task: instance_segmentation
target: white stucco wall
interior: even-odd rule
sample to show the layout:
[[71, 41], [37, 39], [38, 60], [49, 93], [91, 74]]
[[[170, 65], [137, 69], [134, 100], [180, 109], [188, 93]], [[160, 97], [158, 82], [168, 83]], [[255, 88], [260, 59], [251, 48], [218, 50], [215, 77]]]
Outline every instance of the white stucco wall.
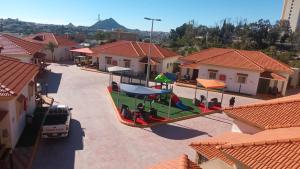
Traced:
[[106, 70], [106, 68], [113, 66], [115, 65], [107, 65], [106, 62], [105, 57], [112, 57], [112, 63], [114, 60], [117, 61], [118, 66], [124, 67], [125, 66], [124, 59], [130, 60], [130, 67], [133, 71], [134, 72], [138, 73], [140, 72], [144, 72], [145, 66], [145, 65], [140, 63], [140, 58], [132, 58], [119, 56], [111, 55], [100, 55], [99, 60], [99, 69], [102, 70]]
[[[176, 63], [179, 57], [180, 56], [174, 56], [176, 57], [172, 57], [164, 58], [158, 67], [159, 67], [158, 70], [158, 72], [164, 73], [169, 72], [169, 73], [173, 73], [173, 69], [174, 63]], [[169, 66], [166, 65], [170, 64], [169, 65]]]
[[238, 120], [234, 119], [232, 126], [232, 132], [236, 132], [248, 134], [254, 134], [258, 132], [262, 131], [262, 130], [256, 127], [250, 125]]
[[[18, 140], [21, 135], [26, 123], [26, 114], [32, 114], [34, 111], [36, 107], [35, 98], [34, 96], [29, 99], [28, 86], [29, 82], [21, 91], [20, 94], [12, 99], [8, 100], [0, 100], [0, 108], [8, 111], [7, 119], [4, 119], [7, 126], [0, 126], [1, 127], [7, 128], [9, 132], [9, 137], [7, 140], [8, 144], [7, 147], [12, 147], [14, 148], [17, 143]], [[20, 95], [21, 94], [22, 94], [28, 99], [27, 102], [27, 111], [22, 113], [21, 114], [17, 120], [16, 107], [16, 100]]]
[[[69, 50], [70, 50], [70, 47], [67, 47], [63, 46], [61, 47], [55, 48], [54, 52], [55, 60], [56, 61], [70, 60], [72, 58], [71, 53]], [[46, 54], [46, 60], [52, 60], [52, 55], [50, 51], [45, 49], [42, 52]]]
[[[208, 69], [218, 70], [217, 76], [217, 80], [221, 74], [226, 76], [226, 80], [225, 82], [227, 87], [226, 90], [228, 91], [239, 92], [240, 84], [241, 88], [240, 92], [245, 94], [256, 95], [258, 83], [259, 81], [260, 73], [258, 72], [251, 71], [239, 69], [234, 69], [217, 66], [207, 65], [203, 65], [199, 66], [199, 73], [198, 77], [201, 78], [207, 79], [209, 78], [209, 74]], [[245, 84], [242, 84], [238, 83], [237, 80], [237, 73], [247, 74], [248, 76]]]

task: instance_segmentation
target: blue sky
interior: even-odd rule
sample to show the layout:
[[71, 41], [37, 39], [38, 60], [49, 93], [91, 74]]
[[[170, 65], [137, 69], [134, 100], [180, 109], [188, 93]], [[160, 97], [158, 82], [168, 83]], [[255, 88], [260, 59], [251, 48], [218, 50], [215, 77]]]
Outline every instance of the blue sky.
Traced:
[[254, 21], [261, 18], [270, 20], [274, 22], [280, 18], [283, 0], [5, 0], [1, 0], [0, 18], [18, 18], [21, 20], [43, 23], [64, 24], [71, 22], [75, 25], [82, 25], [87, 26], [91, 25], [97, 21], [97, 15], [100, 14], [102, 20], [111, 17], [121, 24], [129, 28], [135, 29], [148, 30], [151, 24], [143, 19], [145, 16], [163, 19], [162, 22], [155, 24], [155, 30], [168, 31], [177, 27], [190, 20], [194, 19], [197, 23], [212, 26], [218, 23], [225, 18], [230, 18], [234, 21], [242, 18], [250, 21]]

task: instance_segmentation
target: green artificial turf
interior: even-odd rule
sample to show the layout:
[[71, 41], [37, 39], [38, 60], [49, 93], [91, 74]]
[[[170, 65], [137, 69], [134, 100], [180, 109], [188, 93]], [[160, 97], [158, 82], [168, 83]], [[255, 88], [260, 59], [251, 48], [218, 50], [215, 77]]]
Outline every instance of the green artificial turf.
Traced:
[[[194, 106], [191, 99], [183, 98], [180, 97], [180, 99], [182, 102], [182, 103], [191, 108], [189, 111], [184, 111], [174, 106], [171, 106], [170, 113], [170, 118], [178, 118], [192, 115], [201, 113], [198, 107]], [[166, 99], [165, 102], [163, 100], [161, 103], [157, 103], [157, 102], [152, 103], [152, 107], [158, 110], [158, 114], [161, 118], [162, 117], [168, 118], [168, 110], [169, 106], [168, 99]], [[119, 106], [120, 108], [122, 104], [129, 106], [130, 110], [135, 110], [136, 106], [135, 107], [135, 98], [127, 96], [125, 93], [120, 93], [119, 102]], [[117, 101], [118, 93], [116, 92], [112, 92], [111, 95], [117, 107]], [[150, 102], [148, 101], [146, 101], [145, 106], [146, 111], [148, 111], [150, 107]], [[139, 103], [143, 103], [145, 101], [142, 99], [136, 99], [136, 105]]]

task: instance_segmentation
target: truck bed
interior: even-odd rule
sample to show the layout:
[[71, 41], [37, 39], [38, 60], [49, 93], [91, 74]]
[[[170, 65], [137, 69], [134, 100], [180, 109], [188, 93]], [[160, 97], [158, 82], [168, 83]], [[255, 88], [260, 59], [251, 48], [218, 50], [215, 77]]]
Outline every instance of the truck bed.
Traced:
[[51, 114], [47, 116], [45, 120], [44, 125], [54, 125], [65, 124], [68, 118], [68, 114]]

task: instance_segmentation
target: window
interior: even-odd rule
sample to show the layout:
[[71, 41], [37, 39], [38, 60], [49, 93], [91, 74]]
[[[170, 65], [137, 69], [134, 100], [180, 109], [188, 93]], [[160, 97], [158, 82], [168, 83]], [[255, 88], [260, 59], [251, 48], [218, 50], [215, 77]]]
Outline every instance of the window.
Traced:
[[105, 57], [106, 63], [106, 64], [111, 65], [112, 63], [112, 57]]
[[130, 68], [130, 60], [124, 59], [124, 65], [126, 68]]
[[210, 79], [217, 79], [217, 76], [218, 70], [214, 70], [210, 69], [208, 70], [209, 78]]
[[244, 84], [246, 83], [248, 75], [246, 74], [238, 73], [237, 76], [237, 83]]

